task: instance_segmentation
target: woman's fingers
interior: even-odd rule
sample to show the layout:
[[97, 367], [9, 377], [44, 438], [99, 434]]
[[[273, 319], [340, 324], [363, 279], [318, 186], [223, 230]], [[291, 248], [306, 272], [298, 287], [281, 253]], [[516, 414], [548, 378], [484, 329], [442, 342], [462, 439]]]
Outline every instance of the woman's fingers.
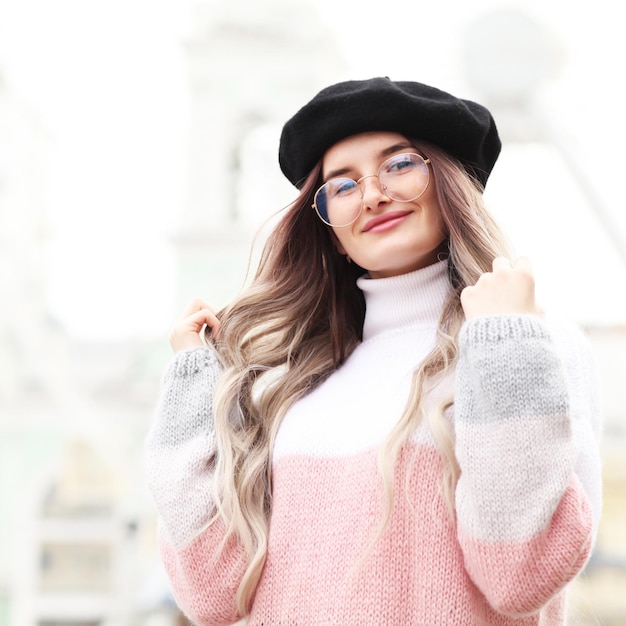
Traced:
[[533, 271], [532, 264], [529, 258], [525, 257], [520, 257], [515, 260], [514, 268], [520, 270], [528, 272], [531, 275], [533, 275]]
[[195, 299], [187, 307], [182, 318], [171, 330], [169, 338], [171, 346], [175, 352], [204, 345], [206, 345], [206, 330], [209, 329], [211, 337], [215, 339], [219, 333], [220, 327], [220, 322], [216, 314], [214, 307], [199, 299]]
[[535, 286], [532, 266], [529, 259], [520, 256], [513, 265], [506, 257], [498, 257], [493, 260], [492, 267], [492, 272], [487, 272], [480, 276], [475, 285], [466, 287], [461, 294], [461, 302], [467, 319], [483, 315], [539, 313], [535, 300]]
[[511, 263], [509, 259], [505, 257], [495, 257], [492, 263], [493, 272], [504, 270], [511, 269]]
[[215, 307], [214, 307], [205, 301], [196, 297], [195, 299], [191, 300], [190, 302], [184, 311], [182, 317], [183, 319], [188, 317], [193, 314], [203, 309], [207, 309], [215, 313]]

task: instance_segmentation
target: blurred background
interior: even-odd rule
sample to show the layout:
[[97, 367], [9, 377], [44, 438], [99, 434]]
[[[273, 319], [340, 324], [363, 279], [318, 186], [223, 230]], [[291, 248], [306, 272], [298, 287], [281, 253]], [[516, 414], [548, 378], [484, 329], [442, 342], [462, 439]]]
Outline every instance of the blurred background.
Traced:
[[563, 0], [445, 0], [388, 4], [363, 0], [107, 0], [0, 0], [0, 626], [167, 626], [183, 623], [169, 594], [155, 547], [155, 511], [143, 479], [142, 446], [157, 398], [161, 373], [170, 359], [167, 332], [190, 298], [198, 295], [221, 307], [242, 288], [251, 252], [253, 259], [276, 212], [296, 196], [276, 164], [280, 125], [321, 88], [339, 80], [380, 75], [429, 83], [492, 108], [505, 145], [484, 196], [519, 253], [532, 257], [542, 306], [577, 321], [588, 336], [597, 358], [604, 404], [604, 511], [596, 551], [571, 596], [571, 625], [626, 625], [626, 223], [623, 188], [626, 133], [623, 110], [625, 42], [619, 2], [574, 3]]

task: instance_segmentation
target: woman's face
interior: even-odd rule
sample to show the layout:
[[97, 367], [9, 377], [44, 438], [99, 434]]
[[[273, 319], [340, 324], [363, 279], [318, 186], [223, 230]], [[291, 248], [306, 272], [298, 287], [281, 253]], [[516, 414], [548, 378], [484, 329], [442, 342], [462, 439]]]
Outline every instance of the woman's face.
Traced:
[[357, 220], [346, 227], [331, 227], [336, 238], [339, 251], [367, 270], [372, 278], [388, 277], [402, 274], [425, 267], [436, 262], [446, 235], [445, 229], [431, 176], [426, 191], [415, 200], [408, 202], [394, 201], [384, 194], [375, 176], [382, 163], [394, 155], [416, 151], [404, 136], [390, 132], [368, 132], [349, 137], [332, 146], [323, 156], [322, 171], [324, 182], [337, 176], [349, 177], [355, 180], [368, 176], [360, 183], [363, 199], [363, 209]]

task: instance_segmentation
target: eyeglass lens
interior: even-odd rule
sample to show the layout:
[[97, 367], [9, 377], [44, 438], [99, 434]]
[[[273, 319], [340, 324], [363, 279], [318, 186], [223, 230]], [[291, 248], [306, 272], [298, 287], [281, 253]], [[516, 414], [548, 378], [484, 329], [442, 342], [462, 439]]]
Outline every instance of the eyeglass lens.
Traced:
[[[428, 185], [429, 177], [428, 167], [425, 161], [420, 155], [410, 153], [396, 155], [385, 161], [381, 166], [377, 175], [380, 188], [386, 196], [393, 200], [401, 202], [408, 202], [416, 199], [424, 192]], [[315, 197], [314, 206], [320, 218], [329, 225], [337, 227], [347, 226], [356, 220], [362, 209], [362, 192], [359, 182], [349, 178], [335, 178], [328, 181], [317, 190]]]

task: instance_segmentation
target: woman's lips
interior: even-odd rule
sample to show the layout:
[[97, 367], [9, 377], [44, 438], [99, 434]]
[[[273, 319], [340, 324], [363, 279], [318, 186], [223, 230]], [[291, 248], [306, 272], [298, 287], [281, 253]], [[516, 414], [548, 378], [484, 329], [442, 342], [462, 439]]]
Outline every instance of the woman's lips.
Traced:
[[408, 211], [393, 211], [373, 218], [366, 223], [362, 231], [363, 232], [382, 232], [393, 228], [403, 221], [412, 212]]

